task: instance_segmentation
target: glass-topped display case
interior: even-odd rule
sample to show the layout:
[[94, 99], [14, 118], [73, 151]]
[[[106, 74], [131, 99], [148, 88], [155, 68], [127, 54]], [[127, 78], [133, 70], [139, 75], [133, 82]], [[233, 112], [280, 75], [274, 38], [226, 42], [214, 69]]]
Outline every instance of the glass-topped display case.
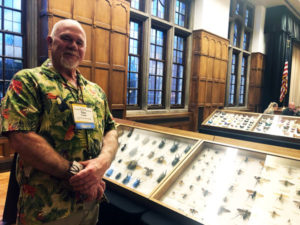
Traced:
[[167, 180], [165, 180], [155, 193], [150, 197], [153, 201], [165, 206], [187, 217], [192, 218], [202, 224], [209, 225], [223, 225], [234, 224], [238, 225], [249, 224], [253, 224], [257, 225], [264, 224], [272, 225], [279, 224], [298, 224], [300, 220], [300, 161], [276, 156], [254, 150], [205, 141], [186, 158], [179, 167], [174, 170]]
[[105, 174], [106, 179], [131, 191], [133, 191], [145, 197], [149, 197], [150, 195], [171, 172], [200, 142], [200, 140], [192, 138], [180, 136], [133, 127], [120, 125], [118, 126], [119, 142], [119, 147], [115, 158], [110, 167]]
[[287, 147], [292, 148], [300, 148], [300, 117], [279, 115], [267, 114], [253, 113], [236, 111], [226, 110], [215, 110], [202, 124], [199, 130], [200, 132], [229, 137], [233, 137], [250, 140]]

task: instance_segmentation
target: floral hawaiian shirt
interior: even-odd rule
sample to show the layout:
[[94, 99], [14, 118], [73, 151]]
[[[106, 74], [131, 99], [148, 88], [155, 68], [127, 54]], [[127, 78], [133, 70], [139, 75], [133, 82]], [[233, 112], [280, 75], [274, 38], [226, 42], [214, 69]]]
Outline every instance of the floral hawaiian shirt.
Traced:
[[[41, 67], [19, 71], [14, 77], [1, 103], [0, 130], [3, 134], [12, 131], [33, 131], [45, 138], [52, 147], [61, 155], [70, 161], [76, 160], [77, 161], [87, 160], [98, 156], [101, 149], [103, 136], [106, 132], [115, 128], [115, 124], [110, 113], [107, 100], [104, 92], [99, 86], [87, 80], [77, 71], [79, 88], [77, 89], [65, 80], [60, 74], [56, 72], [52, 65], [51, 60], [47, 59]], [[40, 224], [66, 217], [72, 212], [82, 209], [83, 205], [79, 195], [71, 190], [66, 182], [37, 170], [26, 164], [19, 158], [17, 164], [17, 179], [20, 185], [20, 193], [18, 205], [19, 211], [18, 220], [18, 224], [29, 224], [31, 225]], [[83, 102], [89, 107], [93, 109], [95, 128], [88, 130], [76, 130], [71, 107], [71, 102]]]

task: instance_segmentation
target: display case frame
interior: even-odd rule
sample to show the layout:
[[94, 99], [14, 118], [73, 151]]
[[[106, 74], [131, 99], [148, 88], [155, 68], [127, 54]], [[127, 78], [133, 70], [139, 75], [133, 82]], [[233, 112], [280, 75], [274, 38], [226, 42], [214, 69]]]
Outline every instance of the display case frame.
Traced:
[[[281, 115], [265, 114], [256, 113], [250, 112], [245, 112], [221, 109], [216, 109], [202, 124], [199, 130], [201, 132], [208, 134], [240, 139], [259, 142], [262, 143], [275, 145], [292, 148], [300, 149], [300, 118], [298, 117]], [[217, 117], [216, 115], [220, 115], [223, 114], [233, 114], [238, 115], [251, 116], [256, 118], [256, 120], [253, 124], [249, 130], [240, 129], [222, 125], [222, 123], [216, 124], [209, 124], [213, 119]], [[272, 118], [273, 123], [272, 126], [275, 127], [275, 126], [279, 127], [278, 121], [294, 121], [292, 126], [299, 126], [299, 132], [297, 137], [288, 135], [286, 135], [282, 132], [258, 132], [257, 128], [262, 122], [266, 118]], [[296, 132], [297, 132], [297, 128], [293, 128]], [[224, 119], [222, 122], [224, 123]], [[276, 129], [277, 131], [280, 129]]]
[[201, 139], [185, 136], [172, 134], [165, 132], [160, 132], [131, 125], [125, 125], [121, 124], [117, 126], [119, 146], [116, 156], [109, 169], [105, 173], [104, 177], [111, 187], [127, 192], [132, 192], [133, 194], [146, 199], [150, 197], [164, 180], [167, 179], [173, 169], [180, 165], [180, 164], [190, 153], [195, 148], [201, 143]]
[[[300, 206], [300, 181], [298, 177], [300, 174], [300, 162], [299, 158], [289, 157], [285, 157], [275, 154], [270, 154], [269, 152], [246, 148], [215, 142], [203, 141], [200, 146], [196, 149], [182, 162], [181, 166], [176, 168], [170, 176], [162, 184], [151, 197], [152, 201], [168, 209], [205, 225], [212, 224], [240, 224], [282, 224], [288, 221], [292, 224], [300, 220], [299, 208]], [[209, 187], [214, 187], [213, 181], [214, 175], [210, 176], [212, 184], [206, 184], [207, 188], [201, 187], [199, 181], [206, 182], [205, 177], [198, 181], [194, 179], [190, 179], [188, 172], [193, 172], [192, 169], [198, 161], [197, 157], [202, 156], [207, 148], [212, 148], [212, 146], [218, 147], [212, 151], [224, 151], [225, 148], [227, 153], [227, 160], [234, 156], [233, 151], [237, 152], [236, 162], [232, 162], [233, 165], [237, 162], [242, 169], [238, 169], [231, 165], [235, 173], [231, 173], [235, 178], [238, 177], [245, 182], [238, 182], [230, 177], [224, 180], [227, 185], [216, 184], [218, 192], [217, 194], [210, 190]], [[215, 203], [219, 200], [225, 201], [225, 197], [227, 198], [226, 203], [222, 202], [223, 205], [217, 208]], [[216, 170], [222, 173], [226, 172], [226, 167], [219, 169], [217, 165]], [[230, 205], [228, 198], [232, 202], [238, 202], [239, 206]], [[180, 191], [185, 188], [188, 196], [184, 196]], [[217, 215], [210, 212], [213, 206]], [[263, 198], [267, 199], [272, 202], [268, 205]], [[247, 169], [243, 167], [248, 166], [257, 168]], [[220, 213], [220, 221], [215, 221]], [[218, 193], [223, 193], [225, 189], [226, 194], [223, 196]], [[280, 220], [274, 218], [281, 214]], [[163, 199], [166, 194], [167, 204]], [[188, 201], [193, 201], [194, 207], [191, 207], [192, 203]], [[223, 213], [227, 216], [221, 219]], [[234, 183], [226, 182], [231, 179]], [[194, 190], [191, 190], [191, 183], [192, 183]], [[197, 208], [194, 206], [200, 201]], [[274, 188], [277, 189], [270, 194]], [[178, 202], [177, 207], [173, 206]], [[226, 165], [223, 160], [222, 165]], [[277, 175], [273, 170], [277, 170]], [[195, 192], [197, 196], [192, 196]], [[274, 205], [273, 210], [270, 207]], [[205, 198], [211, 199], [206, 201]], [[227, 172], [231, 170], [227, 168]], [[206, 208], [205, 204], [209, 205]], [[193, 178], [197, 178], [198, 175]]]

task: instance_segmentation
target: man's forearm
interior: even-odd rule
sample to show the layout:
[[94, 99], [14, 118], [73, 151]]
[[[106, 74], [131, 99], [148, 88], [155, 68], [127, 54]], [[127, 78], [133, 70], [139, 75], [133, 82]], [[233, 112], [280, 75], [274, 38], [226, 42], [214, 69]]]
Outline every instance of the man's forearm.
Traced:
[[65, 159], [54, 150], [44, 138], [33, 132], [29, 132], [25, 133], [21, 132], [13, 132], [9, 134], [9, 142], [12, 148], [17, 152], [18, 152], [22, 160], [27, 164], [37, 169], [54, 176], [60, 178], [66, 177], [69, 166], [69, 161]]
[[107, 132], [103, 139], [103, 146], [101, 150], [101, 152], [98, 158], [103, 159], [104, 157], [107, 164], [108, 165], [104, 165], [108, 168], [114, 158], [118, 148], [118, 135], [116, 130], [112, 130], [108, 132]]

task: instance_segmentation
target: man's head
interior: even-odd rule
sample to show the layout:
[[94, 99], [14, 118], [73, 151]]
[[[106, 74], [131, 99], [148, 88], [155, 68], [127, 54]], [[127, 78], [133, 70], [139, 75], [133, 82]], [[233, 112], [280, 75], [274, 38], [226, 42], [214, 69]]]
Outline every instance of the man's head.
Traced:
[[77, 21], [69, 19], [65, 19], [67, 20], [62, 20], [58, 22], [54, 25], [50, 36], [47, 37], [48, 46], [51, 51], [52, 62], [54, 66], [58, 71], [63, 70], [72, 70], [76, 68], [83, 59], [86, 51], [86, 36], [85, 32], [82, 27]]

